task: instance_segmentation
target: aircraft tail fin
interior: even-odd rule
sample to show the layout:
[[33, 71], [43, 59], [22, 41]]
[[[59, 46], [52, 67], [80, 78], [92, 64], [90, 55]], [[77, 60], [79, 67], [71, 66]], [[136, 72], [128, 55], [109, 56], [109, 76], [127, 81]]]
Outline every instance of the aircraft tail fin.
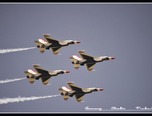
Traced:
[[63, 97], [65, 101], [68, 100], [69, 96], [67, 95], [67, 91], [66, 91], [61, 88], [59, 88], [60, 93]]
[[80, 63], [79, 63], [81, 59], [82, 61], [82, 58], [77, 57], [79, 56], [73, 55], [74, 56], [70, 57], [71, 62], [72, 60], [72, 64], [73, 64], [75, 69], [78, 69], [80, 67]]
[[35, 79], [33, 75], [27, 71], [24, 72], [29, 81], [29, 83], [33, 84], [35, 81]]
[[35, 41], [35, 45], [36, 44], [38, 48], [43, 46], [43, 44], [38, 41]]
[[45, 51], [45, 47], [44, 44], [40, 43], [39, 41], [35, 41], [35, 44], [38, 46], [36, 47], [40, 49], [38, 50], [42, 53], [46, 52]]

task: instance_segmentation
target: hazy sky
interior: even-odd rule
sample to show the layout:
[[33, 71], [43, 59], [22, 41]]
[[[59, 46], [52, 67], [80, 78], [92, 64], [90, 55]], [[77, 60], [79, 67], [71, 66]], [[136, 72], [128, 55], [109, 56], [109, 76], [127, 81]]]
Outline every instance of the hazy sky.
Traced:
[[[84, 102], [80, 103], [76, 102], [75, 97], [71, 98], [65, 102], [62, 96], [23, 102], [3, 104], [0, 104], [0, 112], [84, 112], [88, 113], [91, 111], [85, 111], [85, 107], [94, 108], [101, 108], [104, 110], [109, 110], [113, 107], [123, 107], [130, 110], [135, 110], [137, 106], [142, 107], [152, 107], [152, 61], [152, 46], [152, 4], [0, 4], [0, 49], [21, 48], [36, 47], [34, 41], [40, 38], [43, 38], [43, 34], [49, 34], [54, 38], [60, 40], [72, 39], [81, 41], [81, 43], [76, 45], [72, 45], [62, 48], [60, 53], [63, 54], [57, 56], [53, 54], [51, 50], [47, 50], [45, 53], [41, 54], [37, 48], [25, 51], [4, 54], [0, 54], [0, 80], [19, 78], [25, 78], [24, 71], [30, 68], [34, 69], [32, 65], [35, 64], [40, 64], [43, 68], [48, 70], [63, 69], [70, 70], [69, 74], [60, 75], [56, 77], [52, 77], [50, 80], [51, 85], [44, 86], [40, 80], [35, 82], [34, 84], [30, 84], [27, 79], [19, 81], [1, 84], [0, 85], [0, 99], [5, 98], [9, 98], [39, 96], [55, 95], [59, 94], [58, 88], [62, 86], [67, 86], [66, 82], [73, 81], [76, 85], [84, 88], [91, 87], [97, 87], [104, 88], [104, 91], [91, 93], [84, 96]], [[89, 54], [95, 56], [113, 56], [117, 58], [111, 61], [107, 61], [96, 64], [94, 68], [97, 71], [91, 72], [87, 71], [86, 67], [81, 67], [77, 70], [74, 69], [69, 57], [75, 54], [78, 55], [78, 50], [84, 50]], [[102, 113], [102, 111], [92, 111], [95, 112]]]

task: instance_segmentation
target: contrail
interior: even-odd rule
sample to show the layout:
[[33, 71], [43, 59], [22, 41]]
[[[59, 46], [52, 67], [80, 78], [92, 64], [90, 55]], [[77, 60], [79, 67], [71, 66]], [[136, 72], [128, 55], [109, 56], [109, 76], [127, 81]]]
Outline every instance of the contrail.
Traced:
[[0, 84], [2, 84], [10, 82], [19, 81], [27, 78], [24, 78], [26, 77], [22, 78], [18, 78], [12, 79], [0, 80]]
[[22, 51], [26, 50], [35, 49], [37, 47], [30, 47], [28, 48], [22, 48], [10, 49], [0, 49], [0, 54], [8, 53], [13, 52]]
[[24, 97], [20, 97], [20, 96], [16, 98], [1, 98], [0, 100], [0, 104], [5, 104], [17, 102], [18, 103], [19, 102], [30, 101], [35, 100], [48, 98], [60, 96], [60, 94], [58, 94], [56, 95], [42, 96], [38, 96]]

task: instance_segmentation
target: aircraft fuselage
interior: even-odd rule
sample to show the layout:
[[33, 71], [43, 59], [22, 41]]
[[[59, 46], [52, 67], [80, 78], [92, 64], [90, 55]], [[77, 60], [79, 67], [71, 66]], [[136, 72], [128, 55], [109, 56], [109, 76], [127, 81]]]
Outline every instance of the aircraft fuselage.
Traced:
[[73, 97], [73, 95], [82, 95], [87, 94], [93, 92], [91, 90], [83, 89], [85, 90], [81, 89], [83, 90], [71, 91], [67, 93], [70, 97]]
[[86, 60], [81, 62], [80, 60], [80, 65], [84, 66], [82, 65], [87, 64], [94, 64], [99, 62], [103, 62], [103, 59], [98, 60], [100, 59], [95, 59], [91, 60], [85, 59]]

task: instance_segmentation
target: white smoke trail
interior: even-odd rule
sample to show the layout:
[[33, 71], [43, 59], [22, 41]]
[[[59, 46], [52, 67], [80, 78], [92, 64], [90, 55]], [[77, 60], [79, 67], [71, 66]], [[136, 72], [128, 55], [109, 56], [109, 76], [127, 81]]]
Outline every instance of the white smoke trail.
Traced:
[[30, 101], [35, 100], [48, 98], [60, 96], [60, 94], [56, 95], [52, 95], [46, 96], [39, 96], [35, 97], [37, 96], [27, 97], [20, 97], [20, 96], [17, 98], [1, 98], [0, 100], [0, 104], [5, 104], [17, 102], [18, 103], [19, 102]]
[[10, 82], [19, 81], [27, 78], [14, 78], [16, 79], [12, 79], [0, 80], [0, 84], [2, 84]]
[[8, 53], [13, 52], [22, 51], [26, 50], [35, 49], [37, 47], [30, 47], [28, 48], [22, 48], [10, 49], [0, 49], [0, 54]]

